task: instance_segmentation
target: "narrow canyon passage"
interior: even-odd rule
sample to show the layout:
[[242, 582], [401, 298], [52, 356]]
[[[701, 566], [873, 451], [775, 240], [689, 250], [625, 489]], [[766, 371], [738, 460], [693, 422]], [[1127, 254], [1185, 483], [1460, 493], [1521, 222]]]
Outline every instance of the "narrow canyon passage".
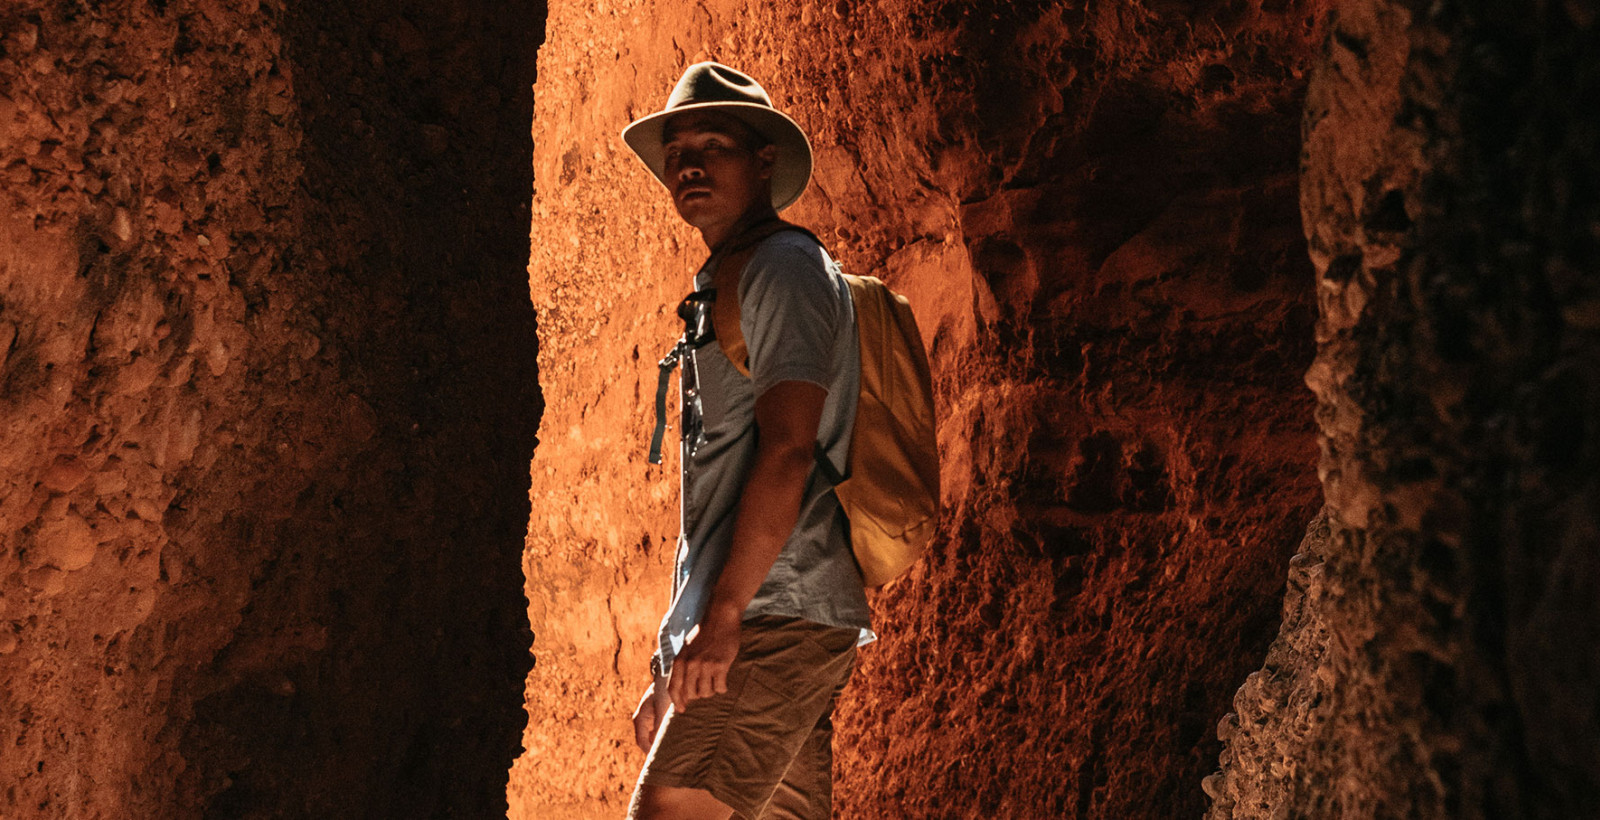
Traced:
[[812, 187], [786, 217], [814, 229], [848, 272], [880, 276], [911, 299], [932, 355], [946, 514], [928, 556], [872, 600], [878, 642], [865, 648], [837, 718], [835, 816], [855, 820], [942, 818], [1600, 818], [1600, 552], [1600, 253], [1600, 81], [1594, 1], [1176, 0], [1015, 3], [990, 0], [605, 1], [14, 0], [0, 10], [0, 818], [619, 818], [641, 761], [627, 719], [643, 688], [677, 532], [677, 456], [646, 463], [658, 359], [682, 328], [673, 312], [705, 250], [617, 137], [628, 121], [657, 109], [687, 63], [715, 58], [753, 73], [810, 135], [817, 161]]
[[510, 776], [512, 817], [620, 817], [641, 761], [627, 719], [645, 686], [655, 627], [667, 603], [676, 514], [675, 455], [659, 468], [645, 463], [657, 361], [679, 332], [675, 307], [705, 251], [616, 135], [633, 118], [660, 108], [685, 64], [715, 58], [752, 73], [808, 132], [818, 158], [812, 188], [785, 217], [814, 229], [850, 273], [878, 275], [909, 296], [931, 349], [943, 454], [945, 521], [928, 558], [873, 602], [880, 641], [865, 648], [839, 717], [836, 816], [851, 818], [1198, 817], [1206, 808], [1200, 780], [1218, 766], [1217, 725], [1244, 676], [1259, 666], [1277, 625], [1288, 560], [1319, 506], [1312, 398], [1301, 380], [1314, 355], [1314, 281], [1296, 209], [1300, 121], [1306, 77], [1320, 39], [1321, 5], [946, 2], [909, 0], [777, 4], [653, 2], [552, 3], [536, 89], [532, 290], [540, 315], [540, 375], [548, 405], [533, 466], [528, 595], [538, 663], [530, 677], [527, 749]]
[[702, 251], [613, 135], [627, 121], [657, 108], [685, 63], [727, 60], [762, 79], [818, 146], [815, 186], [793, 211], [853, 272], [878, 274], [911, 297], [930, 343], [938, 397], [947, 519], [930, 556], [873, 602], [882, 641], [866, 649], [839, 716], [836, 815], [849, 818], [1600, 817], [1599, 490], [1596, 225], [1600, 223], [1600, 81], [1595, 3], [1343, 2], [1010, 4], [893, 0], [782, 5], [656, 1], [553, 5], [536, 106], [533, 277], [550, 432], [534, 460], [529, 596], [539, 664], [530, 677], [527, 751], [511, 774], [512, 817], [618, 817], [641, 756], [629, 747], [626, 716], [645, 684], [649, 637], [667, 597], [674, 465], [647, 467], [642, 447], [654, 361], [674, 334], [671, 311]]

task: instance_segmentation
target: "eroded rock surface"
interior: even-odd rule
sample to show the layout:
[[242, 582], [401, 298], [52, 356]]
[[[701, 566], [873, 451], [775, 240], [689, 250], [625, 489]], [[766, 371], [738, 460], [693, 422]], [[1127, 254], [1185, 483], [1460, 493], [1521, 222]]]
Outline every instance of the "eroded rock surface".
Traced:
[[1600, 134], [1593, 125], [1600, 75], [1594, 56], [1596, 4], [1417, 3], [1362, 0], [1341, 5], [1308, 100], [1302, 209], [1318, 276], [1318, 357], [1307, 379], [1317, 393], [1330, 532], [1316, 552], [1318, 580], [1285, 607], [1289, 616], [1263, 671], [1240, 692], [1222, 774], [1208, 781], [1213, 817], [1571, 818], [1600, 816], [1600, 598], [1595, 595], [1600, 539], [1600, 301], [1595, 225], [1600, 223]]
[[1032, 4], [873, 0], [769, 4], [624, 1], [552, 4], [537, 90], [531, 291], [540, 313], [540, 370], [549, 403], [535, 460], [526, 570], [538, 665], [528, 680], [528, 750], [511, 773], [512, 817], [619, 817], [640, 763], [627, 718], [647, 682], [646, 662], [669, 589], [667, 571], [676, 530], [676, 462], [645, 464], [658, 359], [680, 331], [673, 309], [705, 251], [616, 135], [630, 119], [658, 108], [685, 65], [715, 58], [752, 72], [810, 133], [818, 158], [813, 188], [787, 216], [815, 229], [850, 271], [879, 274], [910, 297], [932, 351], [944, 459], [945, 525], [928, 558], [874, 599], [880, 642], [866, 649], [839, 719], [837, 814], [851, 818], [1197, 817], [1205, 806], [1199, 783], [1220, 749], [1212, 734], [1232, 692], [1263, 656], [1277, 624], [1289, 555], [1319, 506], [1309, 395], [1300, 379], [1312, 357], [1313, 290], [1295, 203], [1303, 70], [1318, 38], [1320, 8], [1303, 4]]
[[522, 3], [24, 2], [0, 8], [0, 523], [0, 815], [13, 818], [486, 816], [503, 809], [504, 768], [516, 753], [527, 640], [517, 564], [526, 513], [526, 463], [538, 414], [533, 321], [522, 276], [529, 154], [526, 128], [540, 8]]

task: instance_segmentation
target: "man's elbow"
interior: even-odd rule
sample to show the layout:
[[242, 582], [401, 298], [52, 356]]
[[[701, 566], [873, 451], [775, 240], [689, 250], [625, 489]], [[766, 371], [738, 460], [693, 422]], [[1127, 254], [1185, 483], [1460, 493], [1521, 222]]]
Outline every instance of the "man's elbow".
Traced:
[[758, 462], [786, 477], [792, 477], [797, 474], [803, 478], [814, 458], [815, 440], [792, 436], [763, 438], [758, 445]]

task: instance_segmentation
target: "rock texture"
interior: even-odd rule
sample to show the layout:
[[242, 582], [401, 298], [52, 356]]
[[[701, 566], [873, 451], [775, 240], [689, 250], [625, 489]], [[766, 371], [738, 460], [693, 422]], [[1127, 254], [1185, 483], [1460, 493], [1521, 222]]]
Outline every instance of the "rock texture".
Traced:
[[810, 133], [818, 155], [814, 186], [788, 216], [815, 229], [850, 271], [878, 273], [911, 298], [933, 352], [947, 516], [930, 556], [874, 599], [880, 642], [866, 649], [839, 719], [837, 816], [856, 818], [1184, 817], [1204, 811], [1200, 782], [1220, 749], [1211, 734], [1234, 688], [1260, 661], [1274, 631], [1292, 545], [1318, 508], [1311, 402], [1301, 378], [1313, 355], [1314, 292], [1295, 205], [1303, 79], [1319, 35], [1321, 8], [1299, 3], [1027, 4], [909, 0], [777, 4], [623, 0], [552, 4], [537, 86], [531, 289], [540, 317], [540, 376], [549, 402], [533, 467], [533, 508], [525, 567], [538, 662], [528, 681], [527, 751], [511, 772], [511, 817], [619, 817], [641, 759], [628, 727], [668, 589], [667, 571], [676, 529], [676, 463], [646, 465], [657, 360], [679, 332], [673, 310], [705, 250], [616, 136], [628, 120], [658, 108], [686, 64], [713, 57], [751, 71]]
[[504, 768], [516, 754], [527, 640], [517, 563], [527, 508], [525, 471], [540, 408], [534, 373], [534, 323], [523, 280], [533, 53], [542, 9], [528, 3], [299, 3], [211, 0], [21, 2], [0, 7], [0, 512], [0, 814], [8, 818], [486, 816], [504, 810]]
[[1318, 358], [1307, 379], [1317, 393], [1330, 532], [1303, 552], [1281, 633], [1263, 669], [1240, 691], [1222, 774], [1208, 781], [1213, 817], [1575, 818], [1600, 816], [1600, 576], [1600, 279], [1595, 275], [1600, 204], [1600, 139], [1592, 117], [1600, 93], [1595, 4], [1419, 3], [1360, 0], [1340, 7], [1308, 101], [1302, 209], [1318, 274]]

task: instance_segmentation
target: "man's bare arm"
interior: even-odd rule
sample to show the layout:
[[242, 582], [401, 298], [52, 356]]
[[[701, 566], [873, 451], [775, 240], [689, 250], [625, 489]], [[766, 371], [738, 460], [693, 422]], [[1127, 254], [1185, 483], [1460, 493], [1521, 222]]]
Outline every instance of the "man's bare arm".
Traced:
[[797, 521], [807, 476], [813, 463], [816, 438], [827, 391], [819, 385], [801, 381], [784, 381], [773, 386], [757, 398], [754, 409], [758, 438], [756, 454], [737, 511], [730, 554], [715, 587], [698, 631], [674, 662], [668, 692], [677, 709], [684, 709], [690, 700], [726, 691], [726, 674], [737, 654], [741, 618], [790, 536]]

